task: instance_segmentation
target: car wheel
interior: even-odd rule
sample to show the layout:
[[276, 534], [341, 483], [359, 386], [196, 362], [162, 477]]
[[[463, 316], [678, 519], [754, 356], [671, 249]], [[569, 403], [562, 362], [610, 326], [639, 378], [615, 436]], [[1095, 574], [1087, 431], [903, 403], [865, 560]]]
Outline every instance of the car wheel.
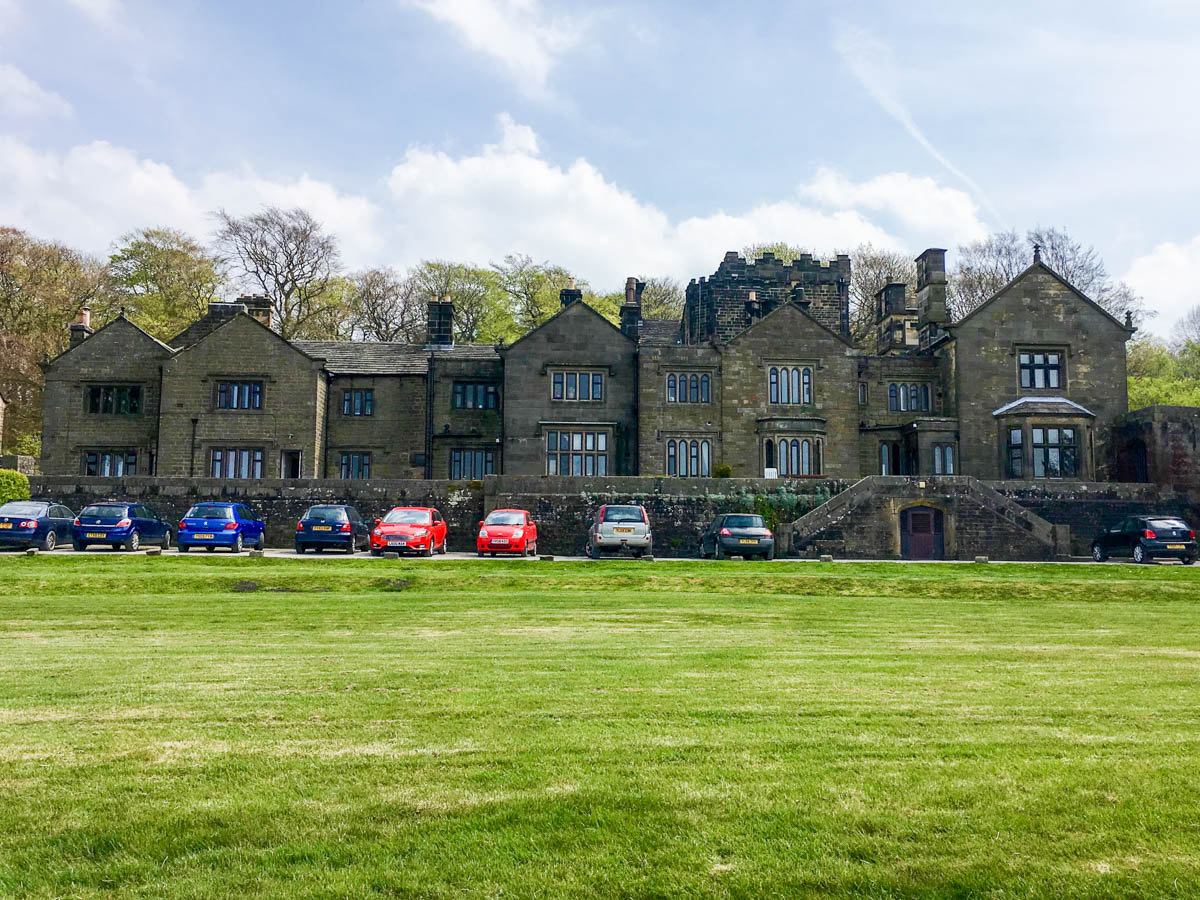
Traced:
[[140, 548], [140, 534], [138, 531], [134, 531], [126, 542], [124, 547], [127, 551], [134, 552], [138, 551]]
[[41, 548], [43, 551], [50, 552], [56, 548], [57, 544], [57, 535], [51, 528], [47, 533], [42, 543]]
[[356, 551], [356, 544], [355, 540], [352, 535], [351, 540], [346, 547], [344, 551], [346, 554], [353, 555]]
[[723, 560], [727, 557], [721, 543], [717, 542], [714, 545], [714, 558], [718, 560]]
[[1183, 558], [1183, 565], [1194, 565], [1200, 557], [1194, 555]]
[[775, 559], [775, 548], [772, 546], [768, 548], [767, 553], [763, 555], [764, 560], [770, 561]]
[[537, 556], [537, 545], [535, 540], [533, 543], [527, 545], [526, 550], [526, 554], [531, 557]]
[[584, 554], [587, 558], [591, 559], [595, 559], [593, 547], [589, 540], [585, 545]]
[[447, 552], [447, 539], [443, 539], [443, 541], [438, 552], [442, 555], [445, 555]]
[[161, 544], [161, 546], [164, 551], [169, 549], [171, 545], [171, 534], [168, 529], [164, 534]]
[[88, 545], [85, 543], [77, 541], [72, 542], [73, 549], [77, 552], [85, 551]]
[[645, 551], [638, 549], [632, 550], [632, 554], [635, 559], [639, 559], [643, 556]]
[[1094, 544], [1091, 549], [1091, 554], [1094, 561], [1100, 563], [1107, 560], [1108, 556], [1098, 544]]
[[1152, 558], [1145, 550], [1140, 543], [1133, 550], [1133, 561], [1140, 564], [1150, 562]]
[[372, 548], [370, 550], [370, 554], [375, 557], [378, 557], [382, 555], [382, 550]]
[[214, 552], [216, 548], [215, 545], [209, 545], [205, 547], [206, 552], [210, 553]]
[[239, 554], [244, 550], [243, 537], [240, 531], [235, 537], [235, 541], [232, 550], [235, 554]]
[[426, 558], [432, 558], [434, 554], [433, 542], [431, 538], [430, 542], [424, 551], [422, 555]]
[[179, 553], [187, 553], [190, 549], [188, 545], [180, 544], [177, 548]]
[[295, 553], [298, 555], [302, 555], [305, 551], [305, 546], [297, 541], [294, 546]]

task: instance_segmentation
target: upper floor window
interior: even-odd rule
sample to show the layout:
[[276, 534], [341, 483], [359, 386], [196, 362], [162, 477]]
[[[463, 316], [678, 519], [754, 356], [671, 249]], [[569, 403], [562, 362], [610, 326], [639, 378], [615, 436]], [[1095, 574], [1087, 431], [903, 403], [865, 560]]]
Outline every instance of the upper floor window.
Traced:
[[262, 390], [263, 386], [261, 381], [221, 381], [216, 383], [216, 408], [221, 409], [262, 409]]
[[811, 405], [813, 401], [813, 371], [811, 367], [771, 367], [768, 376], [769, 403], [776, 404]]
[[112, 477], [135, 476], [137, 472], [137, 454], [132, 450], [95, 450], [86, 452], [84, 458], [85, 475], [91, 476]]
[[692, 374], [680, 373], [678, 374], [669, 374], [667, 378], [667, 402], [690, 403], [709, 403], [711, 398], [711, 391], [710, 376], [706, 374]]
[[954, 463], [954, 448], [952, 444], [933, 444], [934, 474], [939, 475], [953, 475], [955, 470]]
[[373, 389], [347, 389], [343, 391], [342, 406], [342, 415], [347, 416], [373, 416]]
[[345, 452], [340, 454], [340, 478], [345, 479], [369, 479], [371, 475], [371, 454], [367, 452]]
[[1006, 444], [1006, 459], [1005, 472], [1007, 478], [1022, 478], [1024, 466], [1023, 453], [1023, 429], [1019, 428], [1008, 429], [1008, 436]]
[[1077, 476], [1078, 466], [1075, 429], [1056, 427], [1033, 427], [1032, 432], [1032, 449], [1033, 477], [1038, 478], [1073, 478]]
[[1025, 352], [1019, 354], [1020, 387], [1024, 388], [1041, 389], [1053, 389], [1060, 388], [1062, 384], [1062, 355], [1058, 352]]
[[461, 382], [457, 381], [453, 383], [452, 398], [452, 409], [498, 409], [498, 386], [492, 383], [476, 382]]
[[590, 371], [557, 371], [552, 374], [552, 400], [599, 402], [604, 399], [604, 376], [602, 372]]
[[789, 439], [781, 438], [776, 441], [768, 438], [765, 443], [765, 460], [767, 468], [776, 468], [780, 477], [819, 475], [822, 471], [822, 440], [807, 438], [799, 439]]
[[604, 431], [548, 431], [547, 435], [546, 456], [546, 475], [608, 475], [608, 433]]
[[888, 391], [889, 411], [931, 411], [931, 392], [928, 384], [908, 383], [890, 383]]
[[87, 409], [89, 413], [102, 414], [139, 414], [142, 410], [142, 387], [135, 385], [98, 385], [89, 387], [87, 391]]
[[239, 479], [261, 479], [263, 475], [264, 450], [260, 448], [213, 448], [210, 453], [210, 472], [212, 478]]
[[452, 449], [450, 453], [450, 460], [449, 477], [453, 480], [480, 480], [486, 475], [495, 474], [495, 451], [491, 449]]
[[858, 385], [858, 402], [860, 406], [866, 406], [868, 399], [868, 386], [866, 382], [860, 382]]
[[694, 477], [711, 477], [711, 442], [707, 440], [682, 440], [668, 440], [666, 446], [666, 472], [667, 476]]

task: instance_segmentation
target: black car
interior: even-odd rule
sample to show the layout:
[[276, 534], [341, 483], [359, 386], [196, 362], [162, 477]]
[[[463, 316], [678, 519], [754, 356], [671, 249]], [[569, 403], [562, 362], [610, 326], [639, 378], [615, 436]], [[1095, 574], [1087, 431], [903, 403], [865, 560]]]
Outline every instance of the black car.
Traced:
[[1092, 543], [1092, 558], [1100, 563], [1110, 557], [1130, 557], [1137, 563], [1149, 563], [1155, 558], [1176, 558], [1187, 564], [1193, 564], [1199, 557], [1195, 531], [1180, 518], [1169, 516], [1132, 516], [1100, 532]]
[[0, 546], [34, 547], [51, 552], [57, 545], [71, 542], [74, 514], [66, 507], [52, 502], [36, 501], [11, 501], [0, 506]]
[[370, 527], [354, 507], [343, 505], [317, 505], [309, 508], [297, 523], [295, 535], [295, 551], [302, 554], [308, 549], [320, 551], [326, 548], [337, 549], [347, 553], [353, 553], [358, 549], [368, 549]]
[[757, 556], [769, 560], [775, 557], [775, 545], [772, 533], [766, 526], [761, 515], [735, 513], [718, 515], [702, 534], [699, 551], [701, 557], [722, 559], [728, 556], [742, 556], [747, 559]]

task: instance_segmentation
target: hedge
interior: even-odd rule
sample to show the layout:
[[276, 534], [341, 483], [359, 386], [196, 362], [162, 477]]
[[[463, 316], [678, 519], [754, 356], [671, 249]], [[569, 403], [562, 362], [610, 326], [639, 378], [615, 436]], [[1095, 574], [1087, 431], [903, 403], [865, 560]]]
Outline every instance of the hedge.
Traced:
[[14, 470], [0, 469], [0, 504], [15, 500], [29, 499], [30, 495], [29, 481], [27, 475]]

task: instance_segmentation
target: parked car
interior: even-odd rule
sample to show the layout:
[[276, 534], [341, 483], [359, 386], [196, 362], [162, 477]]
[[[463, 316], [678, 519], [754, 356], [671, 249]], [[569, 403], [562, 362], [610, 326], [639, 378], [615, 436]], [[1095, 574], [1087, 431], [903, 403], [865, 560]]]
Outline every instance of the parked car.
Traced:
[[1186, 564], [1195, 563], [1200, 553], [1197, 548], [1196, 533], [1189, 525], [1179, 518], [1170, 516], [1131, 516], [1101, 531], [1092, 542], [1092, 558], [1101, 563], [1111, 556], [1128, 557], [1139, 563], [1149, 563], [1155, 558], [1165, 557], [1177, 558]]
[[766, 526], [762, 516], [754, 514], [723, 514], [715, 517], [701, 536], [699, 554], [703, 558], [723, 559], [727, 556], [739, 555], [747, 559], [758, 557], [769, 560], [775, 557], [775, 544], [773, 534]]
[[326, 548], [338, 549], [349, 554], [368, 547], [371, 529], [354, 507], [343, 505], [317, 505], [309, 508], [297, 523], [295, 537], [295, 551], [299, 554], [311, 548], [319, 552]]
[[652, 552], [652, 534], [648, 516], [644, 507], [639, 505], [604, 505], [599, 508], [589, 529], [585, 551], [588, 557], [595, 558], [606, 553], [617, 553], [628, 550], [637, 558]]
[[518, 509], [499, 509], [492, 511], [480, 524], [476, 542], [478, 555], [504, 553], [524, 554], [532, 556], [537, 554], [537, 532], [536, 525], [527, 511]]
[[230, 502], [204, 502], [194, 504], [179, 522], [177, 540], [179, 552], [184, 554], [193, 548], [203, 547], [210, 553], [220, 547], [225, 547], [238, 554], [246, 547], [261, 549], [264, 545], [265, 523], [245, 504]]
[[106, 501], [86, 506], [73, 521], [72, 536], [74, 550], [81, 551], [94, 544], [106, 544], [117, 550], [138, 551], [143, 545], [157, 544], [164, 549], [169, 548], [172, 538], [170, 524], [148, 506], [120, 501]]
[[34, 547], [46, 551], [53, 551], [57, 545], [71, 541], [74, 515], [67, 507], [52, 502], [36, 501], [11, 501], [0, 506], [0, 546]]
[[395, 507], [382, 518], [375, 518], [375, 525], [370, 534], [370, 552], [377, 557], [385, 551], [403, 552], [418, 552], [429, 558], [435, 552], [446, 553], [447, 525], [439, 511], [433, 508], [417, 507]]

